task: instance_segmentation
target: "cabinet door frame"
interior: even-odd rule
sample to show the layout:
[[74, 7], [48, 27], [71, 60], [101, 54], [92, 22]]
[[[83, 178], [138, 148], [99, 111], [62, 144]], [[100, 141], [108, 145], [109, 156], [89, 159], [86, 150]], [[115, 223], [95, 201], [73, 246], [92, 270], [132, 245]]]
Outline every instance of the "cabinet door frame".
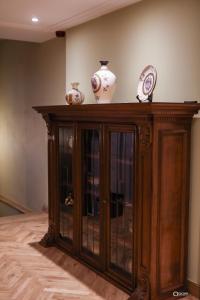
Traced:
[[[77, 232], [77, 217], [76, 219], [77, 211], [77, 201], [76, 188], [75, 190], [76, 184], [76, 176], [77, 178], [76, 169], [76, 159], [75, 161], [76, 153], [76, 135], [77, 127], [76, 123], [70, 122], [69, 123], [63, 122], [58, 122], [56, 125], [56, 152], [55, 156], [56, 166], [56, 177], [57, 182], [56, 187], [56, 192], [58, 201], [56, 201], [56, 234], [56, 241], [59, 245], [65, 249], [73, 255], [76, 253], [77, 245], [76, 230]], [[73, 140], [72, 161], [72, 176], [73, 196], [74, 200], [73, 215], [73, 236], [72, 243], [68, 243], [68, 242], [63, 240], [60, 236], [60, 187], [59, 189], [60, 183], [59, 185], [60, 180], [59, 157], [59, 129], [62, 128], [68, 128], [72, 129], [73, 133]]]
[[[105, 172], [106, 182], [105, 186], [106, 194], [105, 198], [106, 200], [106, 211], [105, 215], [106, 237], [107, 242], [106, 247], [106, 274], [113, 279], [132, 291], [136, 281], [137, 273], [137, 243], [136, 239], [137, 225], [137, 177], [138, 171], [137, 173], [138, 168], [137, 155], [138, 157], [137, 142], [138, 142], [137, 125], [133, 124], [118, 124], [113, 123], [105, 125], [104, 136], [104, 153], [106, 154], [105, 161]], [[126, 277], [122, 274], [113, 271], [110, 267], [109, 261], [110, 259], [110, 194], [109, 196], [110, 190], [110, 161], [111, 163], [110, 156], [110, 132], [121, 132], [125, 133], [129, 132], [134, 134], [134, 151], [133, 164], [134, 168], [133, 183], [134, 188], [133, 195], [133, 212], [132, 216], [133, 220], [133, 226], [132, 230], [133, 234], [132, 248], [132, 258], [133, 262], [132, 269], [132, 276], [131, 280]]]
[[[105, 269], [105, 238], [104, 215], [104, 187], [103, 189], [104, 183], [104, 179], [103, 163], [104, 159], [103, 148], [103, 125], [99, 123], [79, 122], [77, 130], [77, 143], [76, 162], [77, 174], [80, 174], [77, 177], [77, 188], [78, 210], [79, 227], [78, 230], [78, 255], [87, 263], [102, 271], [106, 270]], [[99, 151], [100, 159], [99, 157], [100, 169], [99, 183], [100, 201], [100, 222], [99, 220], [100, 226], [100, 239], [99, 244], [100, 250], [99, 259], [93, 257], [88, 255], [82, 251], [82, 205], [83, 201], [82, 184], [82, 178], [83, 174], [82, 169], [82, 153], [83, 149], [82, 144], [82, 131], [85, 129], [94, 129], [99, 130], [99, 143], [100, 147]]]

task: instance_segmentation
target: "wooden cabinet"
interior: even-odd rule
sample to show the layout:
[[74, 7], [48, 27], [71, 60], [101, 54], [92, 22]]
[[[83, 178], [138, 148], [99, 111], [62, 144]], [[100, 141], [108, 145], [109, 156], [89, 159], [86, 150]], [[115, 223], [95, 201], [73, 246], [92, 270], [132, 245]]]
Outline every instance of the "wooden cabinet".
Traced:
[[40, 243], [44, 246], [56, 245], [106, 278], [130, 294], [130, 299], [149, 299], [153, 300], [173, 298], [173, 291], [186, 291], [188, 234], [189, 176], [190, 142], [191, 121], [194, 114], [200, 109], [200, 105], [196, 104], [156, 103], [66, 106], [33, 107], [42, 114], [47, 124], [48, 132], [49, 194], [49, 230]]

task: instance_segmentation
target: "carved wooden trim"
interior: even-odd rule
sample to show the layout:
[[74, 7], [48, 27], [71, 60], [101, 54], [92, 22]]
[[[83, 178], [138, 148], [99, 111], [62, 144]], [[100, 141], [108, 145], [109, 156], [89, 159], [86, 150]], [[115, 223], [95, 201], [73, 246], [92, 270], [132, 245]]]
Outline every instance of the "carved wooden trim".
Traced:
[[48, 228], [48, 230], [46, 234], [44, 236], [39, 243], [41, 245], [44, 247], [49, 247], [53, 246], [53, 245], [55, 241], [55, 230], [53, 224], [50, 224]]
[[48, 137], [48, 141], [54, 141], [55, 139], [55, 137], [52, 131], [52, 127], [51, 116], [50, 114], [43, 114], [43, 118], [45, 121], [47, 128]]
[[139, 136], [140, 146], [142, 150], [146, 150], [151, 145], [152, 141], [152, 130], [150, 125], [142, 125], [144, 126], [139, 126]]
[[[55, 151], [54, 147], [55, 137], [55, 131], [54, 126], [52, 120], [52, 114], [50, 113], [44, 113], [42, 115], [47, 127], [48, 141], [48, 194], [49, 200], [48, 199], [49, 204], [48, 206], [49, 216], [49, 224], [55, 223], [52, 221], [54, 218], [54, 184], [55, 186], [54, 179], [54, 159], [55, 155], [54, 151]], [[51, 227], [49, 227], [49, 229], [47, 233], [44, 237], [44, 247], [46, 244], [46, 240], [52, 240], [49, 236], [49, 230], [51, 233]]]
[[49, 114], [43, 114], [43, 116], [42, 114], [43, 118], [45, 121], [47, 128], [48, 134], [52, 133], [51, 132], [51, 121], [50, 123], [51, 119]]
[[189, 115], [190, 116], [170, 114], [164, 115], [165, 114], [161, 115], [163, 114], [159, 115], [154, 115], [154, 120], [158, 121], [159, 122], [184, 122], [184, 124], [187, 123], [191, 123], [192, 119], [192, 114], [191, 116]]
[[149, 279], [147, 275], [147, 274], [142, 273], [138, 280], [138, 286], [128, 300], [149, 300], [150, 298], [150, 284]]
[[191, 103], [172, 103], [174, 102], [166, 103], [159, 102], [159, 103], [153, 102], [155, 103], [113, 103], [108, 105], [106, 104], [96, 104], [72, 105], [42, 106], [32, 107], [37, 111], [44, 115], [46, 113], [51, 113], [55, 116], [56, 115], [64, 116], [68, 116], [76, 114], [80, 114], [82, 112], [89, 117], [95, 115], [101, 117], [107, 115], [112, 115], [117, 112], [117, 117], [124, 115], [129, 116], [127, 115], [134, 116], [141, 115], [145, 116], [149, 115], [153, 116], [160, 115], [174, 115], [178, 116], [191, 117], [200, 110], [200, 103], [195, 104]]

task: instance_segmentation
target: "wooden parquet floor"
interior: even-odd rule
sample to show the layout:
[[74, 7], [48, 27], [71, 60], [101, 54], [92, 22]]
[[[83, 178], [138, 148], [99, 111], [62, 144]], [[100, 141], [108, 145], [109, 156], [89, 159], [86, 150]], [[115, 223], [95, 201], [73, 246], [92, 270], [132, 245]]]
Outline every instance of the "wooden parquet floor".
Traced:
[[[38, 243], [47, 229], [47, 214], [30, 214], [13, 216], [0, 218], [0, 300], [85, 300], [127, 300], [128, 295], [121, 291], [81, 264], [54, 247], [48, 248], [41, 247]], [[192, 299], [191, 296], [186, 299]]]
[[47, 229], [47, 214], [27, 214], [24, 215], [0, 218], [0, 300], [50, 300], [54, 299], [59, 300], [116, 300], [126, 300], [129, 296], [115, 287], [90, 270], [55, 247], [48, 248], [44, 248], [38, 244]]

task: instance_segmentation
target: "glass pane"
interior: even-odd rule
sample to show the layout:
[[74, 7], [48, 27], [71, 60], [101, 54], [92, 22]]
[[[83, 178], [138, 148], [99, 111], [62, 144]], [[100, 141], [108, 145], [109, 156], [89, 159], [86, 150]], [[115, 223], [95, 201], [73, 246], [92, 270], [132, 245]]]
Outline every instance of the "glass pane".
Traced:
[[116, 270], [122, 271], [128, 274], [132, 274], [133, 252], [133, 235], [132, 231], [133, 227], [133, 181], [134, 159], [133, 161], [134, 153], [134, 132], [112, 132], [110, 135], [110, 185], [110, 255], [111, 267]]
[[59, 178], [60, 200], [60, 234], [63, 239], [67, 239], [68, 241], [72, 241], [73, 237], [73, 197], [72, 174], [72, 164], [73, 142], [73, 128], [66, 128], [62, 127], [64, 128], [59, 128]]
[[87, 254], [92, 255], [99, 255], [100, 249], [99, 250], [100, 232], [99, 215], [100, 211], [99, 200], [99, 179], [100, 167], [99, 160], [100, 156], [99, 141], [99, 134], [98, 130], [92, 129], [83, 130], [83, 184], [82, 223], [82, 245], [83, 249]]

